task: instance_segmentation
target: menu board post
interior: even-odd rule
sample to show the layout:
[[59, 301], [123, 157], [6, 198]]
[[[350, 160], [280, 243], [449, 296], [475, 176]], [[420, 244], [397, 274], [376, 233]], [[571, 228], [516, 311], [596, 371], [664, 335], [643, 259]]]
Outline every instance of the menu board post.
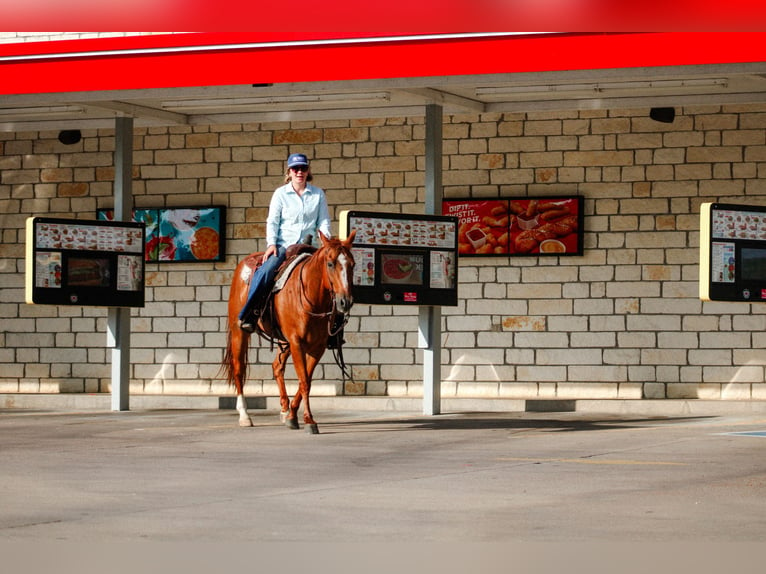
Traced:
[[353, 293], [355, 302], [374, 304], [429, 306], [456, 306], [458, 279], [457, 221], [455, 217], [355, 211], [343, 211], [340, 215], [340, 236], [345, 239], [352, 230], [357, 230], [352, 251], [355, 259], [355, 267], [353, 281]]
[[746, 205], [714, 203], [701, 204], [700, 217], [700, 266], [699, 289], [700, 299], [705, 301], [756, 302], [766, 302], [766, 207]]

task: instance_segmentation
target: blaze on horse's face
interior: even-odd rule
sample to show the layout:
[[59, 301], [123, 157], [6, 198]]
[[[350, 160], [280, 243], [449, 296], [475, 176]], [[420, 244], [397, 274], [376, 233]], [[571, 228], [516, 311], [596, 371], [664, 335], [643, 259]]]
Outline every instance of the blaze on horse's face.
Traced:
[[320, 236], [323, 245], [327, 250], [326, 264], [327, 268], [327, 275], [333, 291], [335, 309], [341, 313], [348, 313], [353, 305], [353, 298], [351, 294], [353, 271], [355, 263], [351, 252], [351, 248], [356, 231], [354, 229], [347, 239], [342, 241], [328, 239], [320, 231]]

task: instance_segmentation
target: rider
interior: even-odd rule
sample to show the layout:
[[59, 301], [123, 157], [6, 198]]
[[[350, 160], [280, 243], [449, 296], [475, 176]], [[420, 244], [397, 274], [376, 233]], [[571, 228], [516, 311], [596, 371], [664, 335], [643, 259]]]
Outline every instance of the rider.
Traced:
[[309, 235], [316, 237], [318, 229], [330, 238], [331, 234], [330, 217], [324, 190], [309, 183], [313, 180], [307, 156], [300, 153], [294, 153], [288, 156], [285, 184], [274, 191], [270, 204], [266, 225], [267, 248], [262, 258], [262, 264], [252, 276], [247, 300], [239, 315], [241, 329], [248, 332], [253, 332], [263, 303], [271, 289], [278, 269], [285, 259], [286, 248], [301, 241]]

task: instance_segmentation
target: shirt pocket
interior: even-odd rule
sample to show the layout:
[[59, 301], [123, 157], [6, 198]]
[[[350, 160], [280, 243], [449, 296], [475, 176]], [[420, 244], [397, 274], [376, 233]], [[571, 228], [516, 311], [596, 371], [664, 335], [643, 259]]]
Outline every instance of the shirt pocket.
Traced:
[[283, 222], [289, 224], [294, 225], [300, 223], [302, 219], [302, 206], [298, 203], [290, 202], [284, 206], [282, 214], [282, 218]]

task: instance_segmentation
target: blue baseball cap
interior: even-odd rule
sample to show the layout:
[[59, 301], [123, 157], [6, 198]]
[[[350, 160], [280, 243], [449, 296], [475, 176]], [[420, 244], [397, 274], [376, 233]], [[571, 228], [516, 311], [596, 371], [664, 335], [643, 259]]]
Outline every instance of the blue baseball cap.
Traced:
[[309, 161], [306, 155], [298, 153], [294, 153], [289, 156], [287, 163], [288, 169], [296, 166], [309, 166]]

